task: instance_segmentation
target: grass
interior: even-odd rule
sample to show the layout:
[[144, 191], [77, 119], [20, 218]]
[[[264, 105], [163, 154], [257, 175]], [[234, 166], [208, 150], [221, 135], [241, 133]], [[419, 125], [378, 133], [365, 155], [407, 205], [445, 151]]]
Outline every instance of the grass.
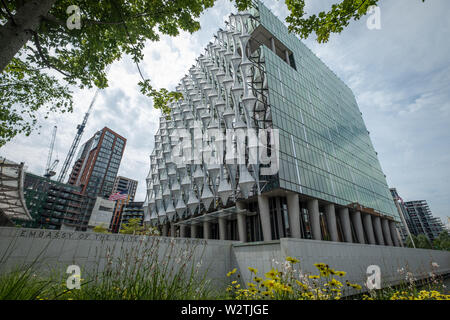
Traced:
[[137, 248], [120, 248], [121, 255], [115, 258], [112, 253], [117, 249], [113, 248], [106, 253], [106, 257], [91, 270], [82, 270], [81, 277], [74, 279], [74, 283], [79, 281], [80, 289], [68, 289], [66, 280], [71, 275], [53, 271], [42, 274], [39, 259], [8, 272], [0, 276], [0, 300], [56, 300], [60, 299], [87, 300], [175, 300], [189, 299], [196, 300], [211, 298], [215, 289], [207, 278], [205, 272], [200, 272], [201, 265], [200, 261], [205, 247], [198, 244], [176, 244], [175, 240], [163, 245], [160, 238], [152, 237], [145, 241]]

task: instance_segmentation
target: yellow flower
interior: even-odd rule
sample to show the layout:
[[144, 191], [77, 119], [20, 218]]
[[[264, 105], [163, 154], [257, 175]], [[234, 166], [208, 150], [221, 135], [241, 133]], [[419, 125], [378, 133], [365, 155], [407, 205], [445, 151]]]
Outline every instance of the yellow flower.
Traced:
[[294, 264], [301, 262], [297, 259], [292, 257], [287, 257], [286, 260], [287, 261], [293, 264]]
[[231, 284], [236, 284], [237, 283], [236, 279], [235, 281], [232, 281]]
[[326, 264], [322, 263], [318, 263], [313, 265], [315, 266], [320, 270], [326, 267]]
[[312, 279], [318, 279], [321, 278], [317, 275], [310, 275], [309, 278]]
[[229, 277], [235, 273], [236, 273], [237, 269], [235, 267], [233, 270], [227, 273], [227, 277]]
[[257, 283], [260, 283], [262, 280], [262, 278], [258, 277], [254, 277], [254, 281]]
[[265, 280], [263, 283], [266, 288], [270, 289], [275, 287], [276, 281], [274, 280]]
[[250, 267], [248, 267], [248, 268], [251, 273], [257, 274], [258, 273], [258, 269]]
[[362, 288], [361, 286], [357, 284], [354, 284], [350, 283], [347, 279], [346, 284], [346, 285], [351, 287], [357, 290], [361, 290]]
[[340, 276], [341, 277], [345, 276], [346, 274], [346, 272], [342, 271], [336, 271], [336, 275]]
[[298, 280], [295, 280], [296, 283], [301, 287], [306, 290], [307, 288], [308, 290], [308, 286], [307, 285], [303, 283]]
[[331, 280], [327, 283], [325, 284], [328, 285], [331, 287], [341, 287], [344, 285], [341, 282], [333, 278], [332, 280]]
[[272, 268], [269, 272], [265, 274], [265, 277], [271, 279], [277, 279], [278, 274], [279, 274], [278, 270]]
[[292, 293], [293, 292], [292, 288], [288, 285], [282, 285], [282, 288], [281, 289], [286, 292]]

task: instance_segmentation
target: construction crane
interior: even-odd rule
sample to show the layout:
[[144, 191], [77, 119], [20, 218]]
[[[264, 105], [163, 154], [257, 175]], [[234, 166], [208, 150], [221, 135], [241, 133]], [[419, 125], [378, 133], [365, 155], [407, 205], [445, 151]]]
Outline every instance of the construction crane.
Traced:
[[55, 125], [53, 129], [53, 131], [50, 145], [49, 150], [46, 167], [44, 177], [50, 178], [56, 174], [54, 170], [59, 162], [58, 158], [51, 164], [54, 146], [56, 135], [57, 130], [57, 126]]
[[66, 158], [62, 167], [58, 178], [58, 182], [63, 182], [77, 149], [80, 141], [88, 120], [91, 111], [97, 98], [98, 94], [101, 89], [97, 89], [88, 109], [88, 111], [86, 112], [82, 123], [77, 126], [77, 132]]

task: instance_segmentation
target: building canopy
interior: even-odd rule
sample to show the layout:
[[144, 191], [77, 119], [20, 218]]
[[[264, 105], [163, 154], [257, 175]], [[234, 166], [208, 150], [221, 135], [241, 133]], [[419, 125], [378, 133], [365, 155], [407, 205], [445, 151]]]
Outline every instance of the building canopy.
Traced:
[[4, 218], [25, 220], [28, 221], [33, 220], [26, 206], [23, 193], [24, 187], [24, 177], [25, 175], [23, 163], [18, 164], [1, 157], [0, 158], [0, 210]]

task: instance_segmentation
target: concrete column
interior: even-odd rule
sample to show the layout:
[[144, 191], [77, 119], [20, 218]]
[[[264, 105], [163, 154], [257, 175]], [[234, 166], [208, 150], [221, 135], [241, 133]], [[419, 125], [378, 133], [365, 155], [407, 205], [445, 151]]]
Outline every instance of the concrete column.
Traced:
[[338, 242], [338, 237], [336, 220], [335, 211], [335, 207], [333, 204], [329, 204], [325, 207], [325, 211], [328, 229], [329, 233], [330, 233], [331, 241]]
[[343, 232], [344, 234], [344, 238], [345, 242], [353, 243], [352, 234], [350, 220], [349, 212], [348, 208], [340, 208], [339, 213], [341, 223]]
[[310, 223], [312, 231], [312, 235], [314, 240], [322, 240], [320, 224], [320, 217], [318, 201], [317, 199], [312, 199], [314, 200], [309, 200], [307, 203], [307, 207], [310, 219]]
[[210, 228], [211, 226], [209, 221], [204, 221], [203, 224], [203, 238], [206, 239], [210, 239], [211, 237], [211, 228]]
[[375, 237], [377, 241], [377, 244], [382, 245], [384, 245], [385, 244], [382, 231], [381, 222], [380, 217], [376, 216], [373, 217], [373, 222], [375, 234]]
[[197, 225], [195, 224], [191, 224], [191, 238], [196, 238], [198, 237], [197, 232]]
[[393, 240], [394, 245], [398, 247], [402, 246], [402, 244], [401, 240], [400, 240], [398, 235], [396, 226], [394, 221], [389, 221], [389, 226], [391, 234], [391, 237]]
[[289, 224], [292, 238], [301, 238], [300, 221], [300, 213], [299, 198], [298, 194], [294, 193], [289, 193], [287, 196], [287, 201], [289, 220]]
[[371, 216], [370, 214], [363, 214], [363, 221], [364, 227], [368, 240], [369, 244], [373, 244], [372, 245], [376, 244], [374, 233], [374, 229]]
[[352, 220], [355, 230], [358, 242], [362, 244], [365, 244], [364, 232], [362, 223], [361, 214], [359, 211], [356, 211], [351, 213]]
[[180, 225], [180, 236], [181, 238], [185, 238], [186, 236], [186, 225], [182, 225], [184, 224]]
[[162, 236], [166, 236], [164, 237], [168, 236], [168, 225], [166, 222], [164, 225], [163, 223], [162, 230]]
[[274, 53], [276, 53], [275, 42], [274, 38], [271, 38], [271, 48]]
[[272, 240], [271, 225], [270, 217], [269, 204], [269, 199], [268, 197], [263, 195], [259, 195], [258, 198], [258, 204], [259, 210], [262, 229], [263, 233], [263, 237], [264, 241], [268, 241]]
[[247, 242], [246, 223], [246, 215], [241, 213], [240, 212], [237, 216], [238, 232], [239, 237], [239, 241], [246, 242]]
[[387, 219], [385, 218], [381, 218], [382, 229], [384, 238], [387, 246], [393, 246], [393, 242], [390, 233], [389, 223]]
[[218, 217], [219, 231], [219, 239], [222, 240], [226, 240], [226, 222], [225, 218]]
[[170, 236], [172, 237], [176, 237], [176, 227], [174, 223], [171, 223], [170, 226]]
[[[238, 213], [237, 216], [238, 233], [239, 237], [239, 241], [243, 242], [247, 242], [246, 217], [245, 213]], [[245, 210], [245, 204], [241, 202], [236, 202], [236, 208], [239, 210]]]

